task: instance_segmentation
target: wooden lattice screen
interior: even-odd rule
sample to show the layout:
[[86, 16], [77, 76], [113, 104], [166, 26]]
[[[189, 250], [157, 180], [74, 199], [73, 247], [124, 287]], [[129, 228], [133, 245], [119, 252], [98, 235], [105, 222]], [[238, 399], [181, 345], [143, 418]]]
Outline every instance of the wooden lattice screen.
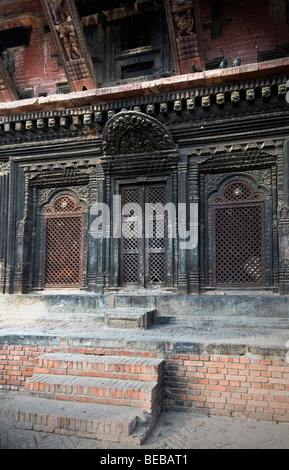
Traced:
[[63, 195], [56, 198], [51, 206], [46, 209], [44, 218], [45, 226], [45, 256], [44, 269], [45, 287], [49, 288], [56, 287], [80, 287], [82, 283], [83, 265], [83, 243], [84, 221], [84, 207], [78, 204], [72, 196], [68, 195]]
[[264, 216], [264, 199], [262, 194], [258, 193], [254, 193], [250, 185], [243, 181], [236, 181], [227, 185], [223, 192], [222, 196], [215, 197], [213, 205], [213, 281], [215, 286], [263, 286], [265, 281]]

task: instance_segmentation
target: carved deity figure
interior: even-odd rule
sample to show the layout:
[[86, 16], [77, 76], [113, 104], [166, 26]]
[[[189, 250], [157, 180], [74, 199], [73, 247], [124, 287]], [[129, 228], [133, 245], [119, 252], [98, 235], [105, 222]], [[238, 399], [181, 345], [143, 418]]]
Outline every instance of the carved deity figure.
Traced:
[[70, 16], [68, 16], [67, 21], [56, 26], [55, 27], [58, 33], [60, 38], [63, 42], [66, 51], [68, 56], [69, 60], [75, 60], [81, 57], [82, 55], [79, 49], [78, 41], [72, 20]]
[[82, 55], [79, 49], [79, 45], [73, 22], [68, 9], [66, 5], [66, 0], [51, 0], [50, 5], [51, 10], [55, 23], [55, 28], [58, 33], [61, 40], [67, 53], [69, 60], [75, 60], [81, 57]]
[[174, 17], [176, 24], [179, 29], [178, 33], [179, 37], [187, 36], [193, 34], [194, 18], [193, 18], [191, 10], [188, 10], [186, 14], [182, 16], [178, 15], [175, 15]]

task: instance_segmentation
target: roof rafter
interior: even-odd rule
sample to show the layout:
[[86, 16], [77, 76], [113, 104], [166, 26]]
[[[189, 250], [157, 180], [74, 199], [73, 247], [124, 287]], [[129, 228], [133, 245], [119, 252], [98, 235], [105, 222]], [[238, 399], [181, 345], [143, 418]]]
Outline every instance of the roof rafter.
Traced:
[[16, 90], [13, 82], [8, 73], [6, 69], [3, 61], [1, 57], [0, 60], [0, 102], [8, 102], [12, 101], [17, 100], [19, 99], [18, 94]]

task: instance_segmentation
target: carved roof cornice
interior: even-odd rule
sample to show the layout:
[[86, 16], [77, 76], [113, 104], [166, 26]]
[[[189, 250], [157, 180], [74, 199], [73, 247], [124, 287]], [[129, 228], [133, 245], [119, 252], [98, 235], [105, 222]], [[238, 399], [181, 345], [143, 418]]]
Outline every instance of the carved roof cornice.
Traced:
[[[190, 90], [197, 93], [201, 89], [206, 90], [210, 94], [210, 88], [222, 90], [222, 88], [234, 91], [235, 86], [237, 92], [242, 83], [245, 88], [254, 88], [269, 85], [275, 80], [279, 81], [281, 76], [289, 73], [289, 58], [274, 60], [261, 63], [243, 65], [237, 68], [220, 69], [191, 74], [180, 75], [143, 82], [134, 81], [128, 84], [123, 84], [115, 86], [64, 94], [52, 95], [45, 97], [35, 97], [30, 99], [17, 101], [9, 103], [0, 103], [0, 116], [6, 116], [18, 114], [26, 114], [32, 112], [43, 111], [64, 110], [92, 105], [113, 103], [117, 101], [135, 99], [142, 99], [154, 97], [156, 95], [183, 92]], [[280, 83], [284, 83], [282, 77]]]
[[[180, 127], [181, 131], [205, 120], [213, 123], [217, 120], [221, 122], [227, 120], [257, 119], [264, 114], [276, 119], [278, 112], [285, 115], [289, 110], [289, 106], [285, 99], [287, 90], [286, 84], [289, 78], [289, 74], [281, 74], [276, 76], [258, 78], [229, 83], [225, 83], [202, 87], [188, 88], [189, 81], [177, 82], [188, 85], [184, 89], [173, 86], [174, 80], [180, 77], [172, 77], [167, 85], [167, 90], [161, 93], [157, 92], [164, 87], [157, 88], [157, 82], [147, 82], [136, 84], [128, 91], [129, 85], [110, 89], [103, 89], [50, 97], [35, 98], [11, 103], [0, 103], [0, 143], [6, 145], [15, 143], [51, 141], [57, 139], [73, 139], [77, 137], [96, 140], [100, 138], [105, 124], [122, 110], [141, 112], [156, 119], [171, 130]], [[137, 96], [136, 91], [142, 87], [142, 93]], [[3, 115], [5, 109], [9, 110], [10, 114]], [[145, 89], [148, 94], [143, 94]]]

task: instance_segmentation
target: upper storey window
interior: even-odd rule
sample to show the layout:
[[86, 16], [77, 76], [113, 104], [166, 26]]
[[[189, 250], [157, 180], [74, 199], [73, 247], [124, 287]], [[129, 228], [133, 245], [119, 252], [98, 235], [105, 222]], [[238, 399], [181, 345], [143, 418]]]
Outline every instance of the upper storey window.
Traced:
[[82, 20], [95, 72], [99, 86], [109, 86], [125, 80], [137, 80], [158, 78], [168, 71], [172, 73], [174, 68], [164, 6], [158, 7], [152, 1], [144, 11], [137, 9], [134, 2], [131, 7], [102, 11], [96, 15], [88, 16]]
[[29, 46], [30, 41], [30, 37], [31, 27], [21, 26], [15, 28], [7, 29], [0, 31], [0, 53], [10, 48], [25, 46], [25, 47]]
[[121, 49], [126, 50], [138, 48], [146, 46], [152, 45], [154, 41], [152, 27], [153, 20], [149, 14], [145, 14], [135, 17], [129, 17], [122, 20], [121, 25]]

